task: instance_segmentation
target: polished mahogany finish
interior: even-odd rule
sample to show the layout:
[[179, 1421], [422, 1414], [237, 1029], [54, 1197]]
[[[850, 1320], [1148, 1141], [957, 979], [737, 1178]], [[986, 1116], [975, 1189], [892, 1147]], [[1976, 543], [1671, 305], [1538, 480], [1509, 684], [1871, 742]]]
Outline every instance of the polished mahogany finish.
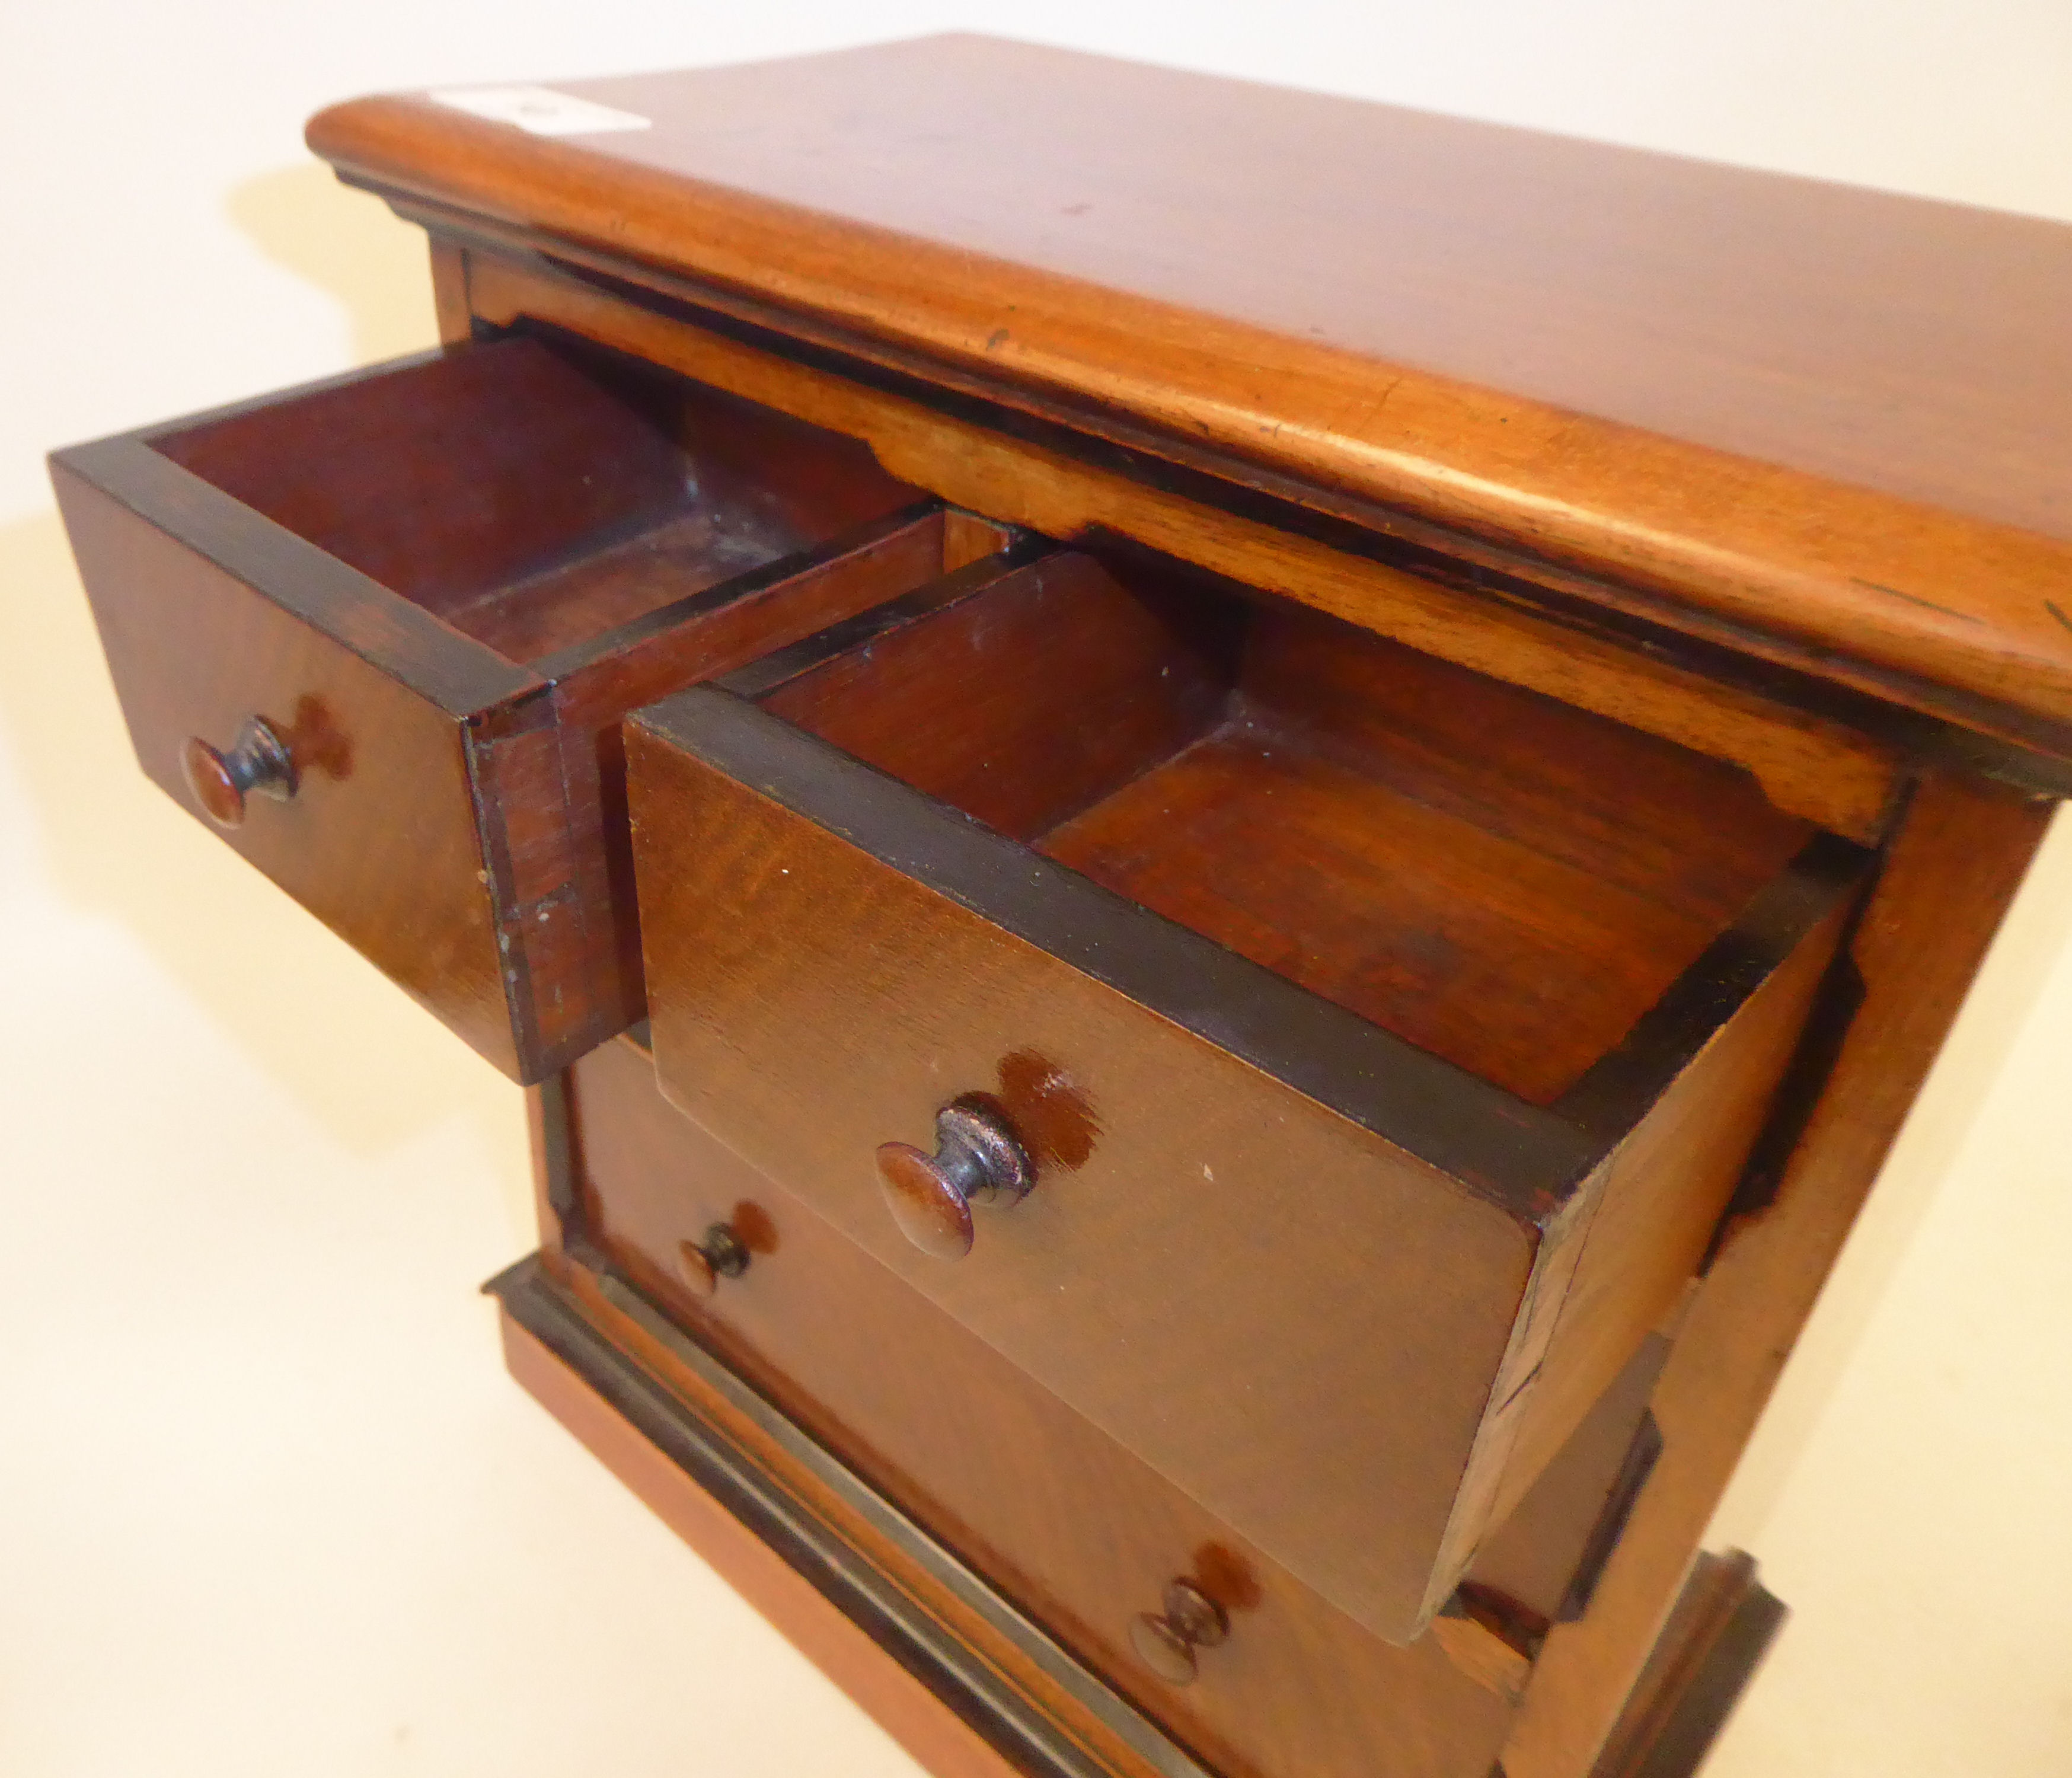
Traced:
[[1937, 775], [1921, 784], [1862, 917], [1852, 929], [1832, 1028], [1801, 1083], [1801, 1102], [1753, 1183], [1758, 1187], [1722, 1231], [1718, 1249], [1688, 1307], [1651, 1399], [1664, 1447], [1596, 1584], [1588, 1613], [1549, 1630], [1503, 1757], [1507, 1778], [1568, 1778], [1589, 1770], [1661, 1632], [1700, 1540], [1782, 1368], [2044, 834], [2051, 807], [1998, 785]]
[[1692, 1562], [1702, 1529], [2072, 768], [2070, 230], [2033, 221], [962, 36], [736, 68], [575, 84], [643, 127], [545, 138], [421, 95], [355, 101], [314, 120], [314, 146], [430, 230], [440, 352], [58, 454], [53, 476], [145, 771], [532, 1093], [542, 1252], [497, 1282], [512, 1368], [943, 1778], [1581, 1778], [1689, 1769], [1778, 1619], [1742, 1561]]
[[1323, 514], [1321, 491], [1248, 486], [1240, 496], [1214, 478], [1097, 447], [1060, 419], [1044, 423], [967, 391], [953, 400], [919, 376], [891, 379], [832, 352], [804, 352], [783, 332], [732, 324], [738, 299], [705, 292], [697, 307], [618, 283], [601, 290], [602, 258], [578, 253], [573, 262], [522, 251], [514, 237], [507, 253], [471, 250], [465, 257], [468, 296], [483, 326], [551, 327], [653, 360], [773, 408], [866, 438], [882, 463], [957, 503], [1054, 537], [1125, 535], [1250, 586], [1338, 615], [1408, 645], [1746, 768], [1778, 807], [1859, 841], [1875, 841], [1891, 819], [1909, 740], [1906, 731], [1866, 732], [1877, 712], [1860, 705], [1838, 720], [1832, 692], [1726, 648], [1701, 649], [1663, 627], [1593, 610], [1600, 587], [1589, 577], [1525, 561], [1471, 534], [1445, 533], [1392, 517], [1385, 532], [1356, 529]]
[[[639, 1018], [641, 1010], [616, 723], [629, 708], [940, 575], [997, 529], [960, 520], [883, 471], [861, 445], [618, 360], [514, 339], [467, 346], [60, 454], [53, 471], [145, 769], [211, 818], [240, 850], [511, 1073], [531, 1080]], [[273, 793], [284, 806], [251, 814], [249, 791]]]
[[2058, 319], [2072, 299], [2072, 229], [2054, 224], [976, 37], [944, 37], [758, 65], [573, 83], [568, 91], [653, 120], [651, 129], [571, 139], [541, 139], [413, 96], [355, 101], [313, 121], [310, 145], [353, 176], [433, 213], [457, 209], [529, 233], [553, 252], [591, 253], [631, 285], [764, 303], [773, 324], [1000, 398], [1244, 486], [1280, 477], [1386, 531], [1404, 513], [1597, 577], [1602, 601], [1940, 714], [2072, 748], [2072, 517], [2060, 468], [2072, 444], [2072, 359]]
[[[1060, 554], [812, 641], [641, 714], [627, 744], [652, 1029], [663, 1089], [766, 1172], [786, 1181], [956, 1316], [1363, 1623], [1392, 1637], [1415, 1636], [1452, 1591], [1480, 1537], [1530, 1484], [1684, 1285], [1753, 1144], [1835, 945], [1861, 855], [1780, 816], [1738, 775], [1700, 759], [1300, 613], [1258, 607], [1154, 562]], [[982, 1082], [1028, 1054], [1075, 1084], [1096, 1130], [1079, 1165], [1054, 1168], [974, 1245], [953, 1205], [926, 1239], [962, 1265], [918, 1256], [882, 1212], [875, 1155], [887, 1130], [932, 1125], [943, 1084]], [[902, 1197], [943, 1202], [927, 1178], [898, 1178]]]
[[[1401, 1778], [1483, 1778], [1507, 1727], [1507, 1707], [1430, 1637], [1398, 1648], [1361, 1628], [1257, 1547], [954, 1320], [816, 1211], [798, 1184], [761, 1175], [661, 1097], [648, 1054], [625, 1038], [601, 1047], [536, 1097], [554, 1114], [541, 1145], [577, 1289], [617, 1276], [961, 1558], [1083, 1663], [1218, 1772], [1258, 1778], [1371, 1778], [1379, 1747]], [[1232, 1634], [1185, 1689], [1159, 1679], [1135, 1650], [1130, 1627], [1182, 1578], [1229, 1614]], [[706, 1299], [688, 1290], [675, 1264], [679, 1244], [722, 1219], [752, 1246], [749, 1271]], [[1522, 1533], [1536, 1548], [1581, 1552], [1596, 1508], [1560, 1501]], [[989, 1237], [1037, 1204], [1041, 1185], [1022, 1205], [985, 1220], [974, 1265]], [[643, 1346], [644, 1360], [673, 1380], [680, 1371], [666, 1352]]]

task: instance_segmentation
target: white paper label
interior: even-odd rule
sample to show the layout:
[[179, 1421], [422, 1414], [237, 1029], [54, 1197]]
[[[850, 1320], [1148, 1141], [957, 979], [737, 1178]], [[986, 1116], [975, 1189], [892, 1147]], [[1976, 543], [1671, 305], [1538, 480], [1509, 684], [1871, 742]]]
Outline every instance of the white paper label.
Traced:
[[491, 121], [511, 125], [535, 134], [556, 137], [650, 128], [651, 119], [538, 86], [504, 86], [431, 91], [427, 96], [436, 102]]

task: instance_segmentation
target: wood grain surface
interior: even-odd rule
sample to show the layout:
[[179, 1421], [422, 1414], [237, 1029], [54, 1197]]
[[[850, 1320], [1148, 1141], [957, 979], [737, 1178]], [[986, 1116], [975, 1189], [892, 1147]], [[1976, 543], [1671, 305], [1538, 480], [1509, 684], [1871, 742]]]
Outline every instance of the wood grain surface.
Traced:
[[474, 621], [474, 607], [513, 582], [532, 580], [545, 566], [594, 554], [599, 542], [664, 524], [685, 504], [685, 463], [666, 434], [563, 358], [529, 341], [512, 340], [435, 355], [419, 362], [247, 405], [224, 416], [158, 429], [152, 448], [240, 503], [466, 633], [473, 633], [508, 661], [524, 661]]
[[[299, 788], [288, 802], [254, 797], [243, 825], [217, 835], [498, 1066], [521, 1078], [528, 1072], [507, 993], [464, 749], [464, 721], [405, 681], [398, 670], [416, 662], [419, 684], [495, 693], [499, 680], [475, 673], [462, 638], [433, 634], [434, 650], [451, 645], [459, 661], [410, 653], [409, 625], [392, 626], [377, 608], [365, 628], [349, 605], [318, 606], [316, 619], [285, 607], [255, 587], [287, 578], [307, 599], [321, 595], [323, 578], [245, 562], [245, 573], [230, 571], [97, 484], [98, 464], [56, 468], [60, 504], [139, 762], [146, 776], [199, 818], [179, 763], [190, 735], [227, 747], [247, 717], [262, 715], [299, 741]], [[203, 532], [236, 560], [240, 521], [236, 510], [204, 517]], [[388, 647], [371, 661], [366, 629], [377, 624]]]
[[1518, 545], [1799, 647], [1815, 671], [1826, 652], [2060, 725], [2072, 714], [2072, 632], [2064, 599], [2072, 531], [2062, 482], [2072, 362], [2055, 318], [2072, 286], [2072, 231], [2058, 225], [961, 36], [735, 68], [574, 84], [571, 90], [654, 119], [652, 130], [550, 142], [413, 97], [357, 101], [313, 121], [311, 146], [356, 175], [607, 251], [637, 279], [646, 267], [764, 295], [779, 307], [1161, 442], [1175, 440]]
[[[470, 294], [485, 325], [522, 327], [539, 323], [644, 356], [771, 405], [864, 438], [897, 473], [963, 506], [1063, 538], [1133, 537], [1174, 556], [1509, 682], [1527, 686], [1752, 771], [1778, 805], [1860, 841], [1882, 832], [1897, 784], [1894, 747], [1837, 719], [1780, 700], [1768, 665], [1751, 679], [1737, 650], [1753, 644], [1738, 633], [1710, 653], [1701, 672], [1679, 664], [1675, 632], [1614, 639], [1576, 620], [1604, 591], [1457, 533], [1433, 533], [1389, 553], [1378, 533], [1338, 525], [1328, 537], [1290, 528], [1299, 509], [1284, 503], [1262, 514], [1255, 498], [1240, 512], [1215, 504], [1234, 495], [1230, 484], [1199, 477], [1182, 492], [1068, 449], [1055, 429], [1038, 444], [966, 398], [938, 406], [931, 385], [911, 377], [894, 393], [845, 363], [841, 369], [795, 361], [767, 335], [750, 345], [728, 330], [726, 314], [676, 304], [660, 314], [623, 287], [612, 295], [533, 255], [471, 253]], [[1564, 593], [1564, 615], [1536, 613], [1540, 597]]]
[[[503, 1068], [536, 1080], [639, 1017], [642, 1002], [615, 726], [629, 709], [941, 575], [951, 555], [939, 504], [886, 474], [861, 444], [627, 362], [508, 339], [431, 354], [62, 454], [56, 473], [125, 706], [146, 769], [187, 803], [176, 764], [190, 736], [227, 749], [246, 717], [262, 716], [289, 737], [304, 780], [292, 802], [260, 809], [232, 842]], [[980, 520], [960, 520], [957, 561], [1002, 536]], [[451, 256], [434, 264], [450, 296], [458, 278]]]
[[1508, 1778], [1571, 1778], [1586, 1769], [1610, 1732], [1669, 1611], [1707, 1522], [2043, 833], [2049, 806], [1973, 782], [1934, 777], [1920, 787], [1848, 953], [1863, 978], [1863, 998], [1771, 1203], [1732, 1231], [1696, 1295], [1651, 1401], [1665, 1439], [1663, 1453], [1605, 1570], [1589, 1615], [1551, 1632], [1503, 1759]]
[[763, 707], [1124, 895], [1535, 1104], [1550, 1104], [1611, 1049], [1804, 842], [1804, 825], [1779, 817], [1748, 779], [1710, 760], [1389, 644], [1314, 613], [1256, 604], [1161, 564], [1059, 555], [818, 666], [763, 695]]
[[[1817, 940], [1778, 1017], [1727, 1021], [1701, 1069], [1747, 1085], [1703, 1104], [1697, 1151], [1686, 1156], [1665, 1134], [1688, 1120], [1672, 1093], [1639, 1128], [1631, 1163], [1642, 1203], [1615, 1215], [1591, 1296], [1605, 1331], [1554, 1373], [1542, 1364], [1600, 1196], [1626, 1172], [1565, 1125], [1162, 922], [860, 765], [722, 691], [690, 694], [645, 712], [629, 735], [630, 784], [651, 1012], [664, 1089], [763, 1171], [796, 1184], [817, 1208], [989, 1342], [1362, 1621], [1399, 1640], [1413, 1635], [1451, 1591], [1493, 1511], [1512, 1450], [1544, 1463], [1686, 1278], [1756, 1131], [1820, 965]], [[950, 1266], [907, 1249], [880, 1201], [870, 1156], [886, 1140], [926, 1143], [938, 1108], [963, 1093], [1006, 1092], [1009, 1067], [1030, 1057], [1079, 1096], [1096, 1138], [1010, 1212], [984, 1217], [972, 1257]], [[768, 694], [841, 720], [841, 698], [874, 679], [920, 690], [914, 724], [893, 716], [847, 734], [955, 776], [987, 776], [930, 741], [928, 697], [1015, 704], [1014, 647], [990, 660], [982, 611], [1006, 601], [1001, 636], [1054, 569], [1062, 587], [1087, 583], [1070, 562], [1052, 558], [869, 642], [872, 672], [857, 677], [839, 656]], [[1068, 732], [1170, 745], [1171, 735], [1067, 707]], [[1291, 1090], [1312, 1036], [1346, 1072], [1327, 1093]], [[1343, 869], [1346, 840], [1282, 854], [1284, 872]], [[1796, 928], [1752, 977], [1706, 988], [1730, 1009], [1806, 932]], [[1001, 810], [1023, 808], [1019, 753], [1000, 752]], [[1096, 788], [1118, 769], [1113, 749], [1075, 742]], [[976, 732], [1023, 735], [1026, 725], [980, 716]], [[1141, 634], [1112, 657], [1157, 663]], [[1359, 937], [1369, 949], [1406, 941], [1390, 928]], [[1485, 1011], [1500, 1034], [1509, 1004], [1492, 996]], [[1293, 1039], [1275, 1037], [1272, 1006], [1284, 1005]], [[1671, 1080], [1688, 1059], [1674, 1046], [1661, 1071]], [[1644, 1069], [1643, 1106], [1666, 1084]]]
[[1502, 1523], [1653, 1327], [1663, 1321], [1699, 1266], [1757, 1142], [1854, 904], [1840, 899], [1681, 1072], [1614, 1156], [1583, 1241], [1585, 1245], [1543, 1359], [1540, 1381], [1528, 1399], [1489, 1518]]
[[[774, 688], [764, 705], [1283, 976], [1523, 1097], [1581, 1114], [1612, 1076], [1640, 1074], [1597, 1112], [1619, 1146], [1585, 1204], [1550, 1220], [1424, 1604], [1438, 1605], [1489, 1524], [1504, 1519], [1691, 1276], [1757, 1138], [1840, 930], [1847, 897], [1781, 875], [1806, 829], [1773, 813], [1748, 783], [1711, 763], [1300, 611], [1217, 608], [1211, 589], [1178, 589], [1138, 564], [1119, 579], [1088, 559], [1059, 554]], [[1714, 1008], [1747, 994], [1732, 1017], [1679, 1039], [1679, 1001]], [[1738, 955], [1701, 990], [1679, 977], [1713, 940]], [[1770, 878], [1777, 903], [1733, 941], [1719, 936]]]
[[1668, 1351], [1669, 1340], [1657, 1334], [1646, 1340], [1515, 1509], [1483, 1539], [1469, 1571], [1467, 1581], [1488, 1595], [1507, 1601], [1520, 1624], [1541, 1636], [1556, 1622], [1573, 1620], [1587, 1609], [1604, 1565], [1618, 1541], [1626, 1517], [1659, 1449], [1659, 1438], [1647, 1417], [1647, 1401]]
[[[1026, 943], [989, 926], [903, 875], [634, 728], [627, 740], [651, 1023], [664, 1090], [763, 1171], [783, 1179], [885, 1264], [1355, 1616], [1400, 1638], [1420, 1628], [1436, 1546], [1531, 1265], [1537, 1232], [1424, 1163]], [[1001, 1092], [1004, 1065], [1020, 1056], [1071, 1084], [1096, 1133], [1082, 1165], [1056, 1167], [1013, 1210], [982, 1217], [971, 1257], [948, 1265], [909, 1248], [881, 1203], [872, 1155], [888, 1139], [931, 1146], [935, 1111], [959, 1093]]]
[[[1117, 1688], [1231, 1778], [1365, 1778], [1380, 1749], [1404, 1778], [1483, 1778], [1507, 1714], [1427, 1640], [1398, 1648], [1363, 1631], [861, 1250], [798, 1196], [753, 1169], [661, 1098], [648, 1056], [623, 1040], [583, 1059], [569, 1076], [582, 1237], [594, 1241], [643, 1290], [873, 1483], [954, 1547]], [[1231, 1640], [1202, 1658], [1197, 1682], [1182, 1690], [1157, 1680], [1130, 1650], [1128, 1625], [1180, 1574], [1203, 1584], [1231, 1614]], [[751, 1249], [748, 1270], [703, 1300], [687, 1290], [674, 1269], [676, 1248], [726, 1220]]]
[[721, 673], [941, 576], [949, 557], [945, 514], [925, 503], [847, 529], [820, 547], [784, 558], [764, 569], [676, 600], [566, 657], [544, 664], [557, 677], [552, 696], [559, 797], [566, 803], [569, 838], [561, 879], [584, 916], [587, 942], [582, 956], [570, 958], [561, 980], [597, 1010], [587, 1047], [643, 1016], [644, 1001], [625, 796], [622, 719], [646, 702]]
[[[311, 123], [316, 150], [431, 226], [440, 352], [60, 454], [53, 473], [142, 763], [184, 805], [180, 752], [262, 715], [282, 733], [299, 782], [224, 838], [536, 1096], [549, 1274], [602, 1336], [648, 1368], [1040, 1719], [1074, 1772], [1187, 1770], [1056, 1682], [1059, 1656], [969, 1607], [714, 1380], [702, 1354], [597, 1268], [614, 1266], [1175, 1735], [1231, 1778], [1363, 1774], [1577, 1778], [1600, 1757], [1633, 1770], [1675, 1652], [1649, 1661], [1711, 1510], [2041, 831], [2042, 806], [1951, 763], [2048, 788], [2072, 758], [2072, 228], [970, 36], [750, 66], [572, 84], [653, 125], [594, 140], [536, 138], [413, 95], [356, 101]], [[994, 1778], [1012, 1764], [699, 1494], [552, 1352], [507, 1321], [513, 1368], [948, 1778]], [[878, 1201], [869, 1158], [972, 1093], [1016, 1126], [1038, 1182], [952, 1264], [905, 1245]], [[1224, 1606], [1233, 1633], [1175, 1690], [1129, 1652], [1128, 1622], [1179, 1577]], [[750, 1265], [693, 1292], [674, 1261], [723, 1221]], [[1883, 850], [1859, 920], [1815, 826]], [[782, 651], [752, 689], [635, 709]], [[650, 1009], [656, 1053], [596, 1044]], [[1827, 897], [1777, 943], [1776, 908]]]

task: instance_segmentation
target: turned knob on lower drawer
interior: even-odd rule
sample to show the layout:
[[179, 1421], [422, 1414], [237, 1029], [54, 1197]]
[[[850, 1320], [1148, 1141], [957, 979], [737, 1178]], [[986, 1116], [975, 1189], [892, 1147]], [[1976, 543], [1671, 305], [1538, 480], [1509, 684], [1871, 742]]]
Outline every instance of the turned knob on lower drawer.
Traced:
[[255, 791], [285, 801], [294, 796], [298, 784], [291, 750], [264, 718], [254, 716], [243, 722], [232, 749], [225, 754], [199, 737], [189, 737], [182, 749], [181, 763], [187, 783], [203, 810], [220, 825], [231, 829], [243, 824], [248, 794]]
[[726, 1222], [717, 1222], [707, 1229], [701, 1242], [681, 1242], [678, 1251], [677, 1270], [680, 1280], [694, 1295], [707, 1299], [714, 1294], [720, 1279], [738, 1278], [748, 1267], [750, 1253], [733, 1228]]
[[1191, 1683], [1197, 1675], [1196, 1648], [1217, 1647], [1227, 1638], [1228, 1620], [1223, 1607], [1187, 1579], [1175, 1579], [1168, 1583], [1162, 1599], [1163, 1611], [1142, 1614], [1131, 1625], [1131, 1641], [1138, 1657], [1160, 1677], [1178, 1686]]
[[932, 1155], [904, 1142], [886, 1142], [875, 1151], [881, 1192], [897, 1224], [915, 1246], [938, 1258], [959, 1258], [968, 1253], [972, 1244], [972, 1203], [1013, 1202], [1025, 1195], [1034, 1179], [1033, 1167], [1021, 1142], [1005, 1119], [985, 1104], [960, 1098], [938, 1112], [936, 1122], [937, 1148]]

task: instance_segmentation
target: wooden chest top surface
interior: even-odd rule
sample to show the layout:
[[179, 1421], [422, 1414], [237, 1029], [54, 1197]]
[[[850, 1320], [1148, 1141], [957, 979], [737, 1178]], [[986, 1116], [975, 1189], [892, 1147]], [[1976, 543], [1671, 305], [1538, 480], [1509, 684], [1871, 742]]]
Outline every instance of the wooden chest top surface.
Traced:
[[557, 89], [651, 120], [648, 128], [546, 138], [419, 97], [358, 100], [319, 116], [310, 140], [349, 176], [606, 254], [638, 270], [751, 294], [777, 311], [1066, 409], [1088, 428], [1413, 514], [1629, 583], [1682, 607], [1980, 702], [1980, 708], [2072, 727], [2072, 243], [2062, 224], [981, 38], [954, 35], [754, 65], [562, 84]]

